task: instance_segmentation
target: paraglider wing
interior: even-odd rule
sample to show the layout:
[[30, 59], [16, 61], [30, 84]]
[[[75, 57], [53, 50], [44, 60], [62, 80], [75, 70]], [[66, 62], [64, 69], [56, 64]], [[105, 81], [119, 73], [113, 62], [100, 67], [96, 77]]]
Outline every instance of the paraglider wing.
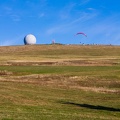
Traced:
[[87, 37], [87, 35], [86, 34], [82, 32], [78, 32], [78, 33], [75, 34], [77, 35], [81, 34]]

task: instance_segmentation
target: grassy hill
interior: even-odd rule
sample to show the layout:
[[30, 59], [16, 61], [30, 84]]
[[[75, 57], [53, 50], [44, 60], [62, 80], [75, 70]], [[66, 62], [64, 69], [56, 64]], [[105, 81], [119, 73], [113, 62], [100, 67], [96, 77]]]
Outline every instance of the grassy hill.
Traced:
[[107, 120], [105, 119], [114, 120], [119, 120], [120, 116], [120, 46], [103, 46], [68, 45], [27, 45], [25, 46], [8, 46], [0, 47], [0, 104], [1, 102], [0, 111], [0, 119], [3, 120], [60, 120]]
[[16, 61], [21, 62], [19, 61], [28, 62], [56, 62], [63, 61], [61, 62], [71, 61], [76, 62], [73, 60], [76, 60], [84, 62], [84, 61], [81, 60], [93, 60], [96, 62], [95, 60], [97, 60], [97, 62], [101, 60], [105, 61], [106, 60], [110, 60], [112, 59], [116, 64], [116, 62], [119, 63], [120, 53], [120, 47], [118, 46], [93, 46], [75, 45], [29, 45], [25, 46], [12, 46], [0, 47], [0, 57], [1, 55], [0, 60], [1, 62], [5, 62]]

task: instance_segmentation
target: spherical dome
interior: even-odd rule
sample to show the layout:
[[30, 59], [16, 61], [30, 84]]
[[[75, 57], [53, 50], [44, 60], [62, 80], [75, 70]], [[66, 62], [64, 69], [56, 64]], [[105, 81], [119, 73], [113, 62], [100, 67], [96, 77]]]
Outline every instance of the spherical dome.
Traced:
[[29, 34], [25, 36], [24, 39], [24, 43], [25, 45], [29, 45], [36, 44], [36, 37], [34, 35], [30, 34]]

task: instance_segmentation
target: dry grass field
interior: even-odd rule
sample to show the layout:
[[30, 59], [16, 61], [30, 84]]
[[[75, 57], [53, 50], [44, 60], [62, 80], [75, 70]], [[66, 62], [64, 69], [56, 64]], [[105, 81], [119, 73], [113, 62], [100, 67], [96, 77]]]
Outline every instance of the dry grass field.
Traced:
[[35, 45], [29, 46], [12, 46], [0, 47], [0, 55], [3, 57], [0, 57], [0, 64], [2, 65], [6, 64], [11, 65], [13, 64], [18, 65], [16, 64], [24, 65], [29, 64], [48, 65], [82, 65], [80, 66], [87, 65], [94, 65], [99, 66], [104, 65], [102, 66], [108, 65], [119, 64], [120, 52], [120, 47], [118, 46], [96, 46], [72, 45]]
[[0, 119], [3, 120], [62, 120], [119, 120], [120, 116], [120, 46], [116, 46], [78, 45], [28, 45], [24, 46], [8, 46], [0, 47], [0, 105]]

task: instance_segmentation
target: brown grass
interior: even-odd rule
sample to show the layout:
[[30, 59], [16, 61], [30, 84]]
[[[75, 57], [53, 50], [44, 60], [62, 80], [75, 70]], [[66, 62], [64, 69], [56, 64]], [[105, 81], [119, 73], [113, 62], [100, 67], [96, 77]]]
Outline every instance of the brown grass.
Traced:
[[67, 65], [86, 66], [108, 66], [113, 65], [120, 64], [120, 47], [118, 46], [95, 46], [69, 45], [28, 45], [25, 46], [8, 46], [0, 47], [0, 65]]
[[[72, 76], [56, 75], [44, 75], [34, 74], [36, 75], [32, 75], [16, 76], [11, 76], [7, 77], [9, 76], [4, 77], [4, 79], [1, 78], [0, 81], [7, 82], [13, 82], [22, 83], [33, 84], [41, 86], [54, 87], [54, 88], [71, 89], [80, 89], [86, 91], [91, 91], [103, 93], [113, 93], [120, 94], [120, 90], [119, 89], [109, 88], [107, 87], [112, 84], [113, 84], [113, 83], [112, 79], [111, 81], [103, 80], [105, 81], [99, 80], [94, 80], [97, 79], [93, 77], [91, 81], [90, 79], [92, 78], [81, 76], [83, 77], [79, 76]], [[116, 84], [120, 85], [120, 81], [116, 81]], [[115, 84], [115, 81], [114, 82]]]
[[0, 70], [0, 74], [1, 76], [4, 75], [12, 75], [13, 73], [6, 70]]

